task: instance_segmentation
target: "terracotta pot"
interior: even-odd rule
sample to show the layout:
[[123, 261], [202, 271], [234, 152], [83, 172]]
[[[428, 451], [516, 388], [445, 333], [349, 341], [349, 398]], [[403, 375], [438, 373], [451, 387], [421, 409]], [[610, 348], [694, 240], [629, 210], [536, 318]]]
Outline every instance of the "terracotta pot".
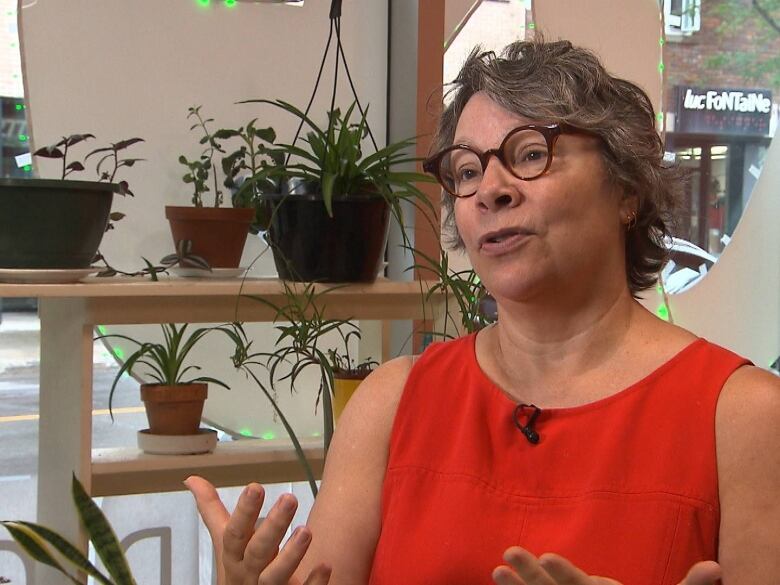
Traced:
[[193, 383], [176, 385], [146, 384], [141, 384], [141, 398], [144, 403], [151, 433], [157, 435], [190, 435], [197, 434], [207, 393], [207, 383]]
[[255, 210], [251, 208], [229, 208], [165, 206], [166, 217], [169, 221], [175, 248], [180, 240], [188, 240], [192, 242], [192, 254], [202, 257], [214, 268], [238, 268], [249, 229], [255, 217]]

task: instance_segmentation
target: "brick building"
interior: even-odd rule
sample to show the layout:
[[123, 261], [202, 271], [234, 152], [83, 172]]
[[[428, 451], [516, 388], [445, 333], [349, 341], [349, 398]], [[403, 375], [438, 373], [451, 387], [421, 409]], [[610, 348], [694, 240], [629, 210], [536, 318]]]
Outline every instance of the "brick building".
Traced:
[[[763, 19], [749, 0], [665, 0], [666, 43], [664, 47], [666, 138], [667, 150], [674, 153], [681, 164], [690, 169], [691, 179], [688, 188], [685, 215], [681, 217], [679, 234], [715, 254], [720, 252], [735, 228], [763, 165], [764, 156], [777, 122], [777, 101], [780, 96], [780, 33]], [[769, 6], [774, 0], [767, 0], [763, 4]]]

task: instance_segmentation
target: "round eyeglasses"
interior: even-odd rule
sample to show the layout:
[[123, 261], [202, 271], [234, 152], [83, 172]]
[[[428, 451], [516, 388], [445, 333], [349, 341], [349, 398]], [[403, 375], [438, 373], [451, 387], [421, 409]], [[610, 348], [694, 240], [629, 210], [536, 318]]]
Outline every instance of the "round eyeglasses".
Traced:
[[462, 198], [474, 196], [479, 188], [491, 155], [495, 155], [505, 168], [516, 178], [527, 181], [539, 178], [549, 170], [553, 157], [554, 144], [562, 133], [591, 133], [586, 131], [560, 124], [550, 125], [523, 125], [512, 130], [507, 134], [498, 148], [482, 151], [465, 144], [456, 144], [445, 149], [423, 161], [423, 169], [435, 177], [447, 193], [455, 197]]

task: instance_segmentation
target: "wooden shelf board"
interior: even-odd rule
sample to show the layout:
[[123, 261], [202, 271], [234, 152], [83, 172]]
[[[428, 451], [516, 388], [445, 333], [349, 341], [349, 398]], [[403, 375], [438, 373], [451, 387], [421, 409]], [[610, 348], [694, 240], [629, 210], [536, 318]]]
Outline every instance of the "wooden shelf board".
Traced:
[[[146, 454], [136, 448], [92, 449], [92, 496], [103, 496], [166, 492], [184, 490], [182, 481], [191, 475], [201, 475], [218, 487], [239, 486], [250, 482], [271, 483], [306, 480], [304, 470], [290, 442], [281, 440], [241, 440], [219, 443], [214, 453], [199, 455], [174, 456]], [[324, 461], [321, 440], [303, 441], [304, 451], [317, 480], [321, 477]]]

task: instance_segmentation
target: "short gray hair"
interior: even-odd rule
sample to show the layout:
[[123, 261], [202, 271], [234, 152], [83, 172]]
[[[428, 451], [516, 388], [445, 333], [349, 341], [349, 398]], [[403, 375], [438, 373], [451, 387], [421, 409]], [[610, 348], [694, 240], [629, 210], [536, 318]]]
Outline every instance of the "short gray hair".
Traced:
[[[473, 50], [445, 95], [451, 99], [441, 115], [431, 151], [436, 152], [452, 144], [458, 121], [467, 102], [476, 92], [483, 92], [501, 106], [526, 118], [547, 123], [564, 123], [593, 132], [601, 138], [603, 159], [608, 178], [628, 195], [638, 197], [636, 225], [626, 235], [626, 269], [629, 288], [634, 295], [654, 285], [669, 254], [663, 240], [668, 236], [684, 186], [680, 169], [665, 162], [663, 143], [655, 128], [656, 119], [652, 104], [646, 93], [636, 84], [609, 74], [594, 54], [567, 41], [546, 42], [538, 33], [534, 40], [515, 42], [506, 47], [499, 57], [492, 51], [484, 52], [478, 47]], [[463, 244], [455, 226], [452, 197], [444, 193], [445, 237], [451, 247], [462, 248]]]

